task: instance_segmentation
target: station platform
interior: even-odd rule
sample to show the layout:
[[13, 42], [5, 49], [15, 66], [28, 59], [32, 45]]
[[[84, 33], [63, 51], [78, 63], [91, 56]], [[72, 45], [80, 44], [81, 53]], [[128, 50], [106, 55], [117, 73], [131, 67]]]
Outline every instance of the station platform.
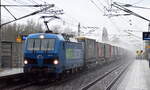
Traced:
[[23, 68], [14, 68], [10, 69], [6, 68], [5, 69], [1, 69], [0, 72], [0, 77], [11, 75], [22, 73], [23, 73]]
[[128, 70], [124, 77], [117, 86], [115, 90], [150, 90], [150, 73], [149, 62], [146, 60], [134, 60], [134, 61]]

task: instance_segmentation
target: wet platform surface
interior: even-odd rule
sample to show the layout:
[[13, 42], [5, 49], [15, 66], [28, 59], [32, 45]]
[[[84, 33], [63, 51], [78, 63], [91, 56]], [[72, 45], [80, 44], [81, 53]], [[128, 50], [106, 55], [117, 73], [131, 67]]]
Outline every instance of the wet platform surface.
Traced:
[[23, 73], [23, 68], [14, 68], [10, 69], [6, 68], [8, 69], [1, 69], [0, 73], [0, 77], [11, 75], [22, 73]]
[[128, 71], [124, 77], [123, 80], [120, 81], [119, 86], [118, 84], [115, 90], [150, 90], [150, 73], [149, 62], [146, 60], [135, 60], [130, 67]]

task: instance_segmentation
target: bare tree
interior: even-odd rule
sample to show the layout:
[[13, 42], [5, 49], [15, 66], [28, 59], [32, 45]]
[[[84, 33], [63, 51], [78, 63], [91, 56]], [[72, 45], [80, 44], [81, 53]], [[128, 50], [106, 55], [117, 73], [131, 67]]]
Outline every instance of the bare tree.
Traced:
[[37, 23], [32, 20], [28, 20], [27, 23], [28, 24], [24, 26], [24, 28], [23, 33], [26, 34], [35, 33], [39, 32], [43, 32], [43, 30], [42, 26], [39, 22]]
[[36, 23], [32, 20], [28, 20], [26, 25], [24, 24], [19, 24], [15, 23], [6, 25], [2, 27], [2, 40], [5, 41], [15, 41], [17, 36], [20, 35], [27, 35], [32, 33], [36, 33], [43, 32], [42, 24], [38, 23], [40, 22]]
[[60, 30], [62, 30], [60, 25], [55, 25], [51, 27], [51, 30], [55, 33], [62, 33], [62, 31]]
[[76, 32], [71, 29], [72, 28], [67, 27], [65, 28], [64, 29], [64, 33], [69, 34], [75, 36], [76, 34]]

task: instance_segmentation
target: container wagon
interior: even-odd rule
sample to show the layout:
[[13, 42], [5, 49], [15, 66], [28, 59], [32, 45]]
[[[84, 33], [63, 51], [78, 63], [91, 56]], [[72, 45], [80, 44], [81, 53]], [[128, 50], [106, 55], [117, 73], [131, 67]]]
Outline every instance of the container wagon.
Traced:
[[104, 52], [105, 50], [104, 45], [106, 44], [98, 42], [96, 44], [96, 53], [97, 57], [96, 55], [98, 64], [103, 64], [105, 61]]
[[77, 38], [80, 43], [81, 41], [84, 47], [84, 62], [86, 67], [92, 67], [96, 66], [96, 65], [98, 62], [97, 63], [97, 59], [96, 55], [97, 57], [96, 52], [96, 41], [94, 39], [90, 39], [85, 37], [79, 37]]

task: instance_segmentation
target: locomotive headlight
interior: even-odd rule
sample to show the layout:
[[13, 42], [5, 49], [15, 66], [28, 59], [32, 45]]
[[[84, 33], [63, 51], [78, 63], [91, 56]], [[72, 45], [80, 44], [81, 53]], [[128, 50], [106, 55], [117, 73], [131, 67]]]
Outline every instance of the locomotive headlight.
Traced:
[[28, 61], [26, 60], [24, 60], [24, 64], [28, 64]]
[[56, 66], [59, 62], [56, 58], [53, 62]]
[[44, 35], [40, 35], [40, 38], [43, 39], [44, 37]]

